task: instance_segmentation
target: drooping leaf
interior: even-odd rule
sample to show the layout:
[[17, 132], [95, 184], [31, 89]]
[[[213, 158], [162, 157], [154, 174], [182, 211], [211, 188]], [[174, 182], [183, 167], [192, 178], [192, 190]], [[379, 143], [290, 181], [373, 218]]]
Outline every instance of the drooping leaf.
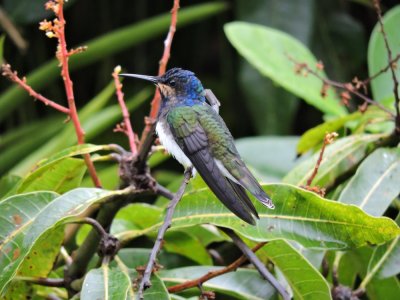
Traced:
[[[3, 292], [7, 284], [11, 281], [18, 271], [20, 267], [40, 238], [58, 229], [62, 225], [73, 220], [91, 206], [97, 204], [97, 206], [111, 197], [124, 194], [127, 191], [109, 191], [92, 188], [78, 188], [58, 197], [55, 193], [46, 192], [28, 193], [8, 198], [0, 203], [0, 211], [3, 221], [8, 228], [5, 232], [0, 245], [1, 254], [0, 261], [0, 294]], [[47, 205], [38, 206], [42, 203], [46, 203]]]
[[[324, 187], [329, 187], [334, 184], [336, 178], [356, 166], [368, 153], [373, 143], [383, 137], [383, 135], [355, 135], [336, 140], [332, 145], [327, 146], [317, 174], [312, 183], [314, 185]], [[312, 174], [315, 166], [319, 158], [320, 152], [316, 153], [310, 158], [300, 164], [284, 177], [283, 181], [289, 183], [297, 185], [305, 185]]]
[[[243, 93], [241, 94], [244, 98], [243, 104], [247, 106], [252, 116], [252, 121], [256, 128], [258, 134], [289, 134], [295, 118], [295, 115], [300, 103], [296, 96], [278, 86], [270, 79], [263, 76], [247, 62], [243, 59], [240, 60], [238, 73], [240, 88]], [[238, 20], [259, 24], [283, 31], [293, 36], [301, 41], [306, 45], [310, 44], [313, 29], [315, 10], [315, 0], [308, 0], [300, 2], [296, 1], [264, 0], [254, 0], [249, 2], [245, 0], [235, 1], [235, 14]], [[296, 10], [296, 14], [291, 13]]]
[[23, 255], [20, 245], [23, 241], [23, 237], [26, 233], [27, 228], [29, 228], [35, 219], [46, 206], [58, 196], [56, 193], [50, 192], [36, 192], [32, 193], [24, 194], [9, 197], [0, 202], [0, 226], [1, 230], [0, 251], [0, 266], [2, 270], [0, 273], [0, 296], [4, 291], [6, 284], [10, 282], [16, 271], [16, 269], [10, 270], [11, 266]]
[[299, 140], [298, 137], [252, 137], [250, 138], [241, 138], [235, 142], [239, 152], [246, 163], [257, 171], [263, 177], [259, 178], [266, 182], [275, 181], [279, 181], [302, 160], [296, 160], [295, 146]]
[[[368, 47], [368, 67], [370, 76], [374, 75], [387, 66], [389, 62], [387, 51], [381, 31], [380, 25], [377, 23], [375, 26], [371, 35]], [[383, 18], [383, 22], [388, 41], [392, 52], [393, 58], [400, 52], [400, 45], [398, 42], [398, 29], [400, 25], [400, 6], [396, 6], [386, 13]], [[375, 78], [371, 82], [372, 93], [375, 101], [383, 101], [388, 99], [392, 99], [392, 104], [394, 99], [393, 88], [394, 90], [394, 84], [390, 70], [388, 70], [381, 75]], [[400, 76], [400, 68], [394, 68], [398, 79]]]
[[360, 117], [361, 113], [356, 111], [355, 113], [344, 116], [331, 120], [321, 124], [305, 132], [301, 137], [297, 145], [296, 149], [298, 154], [303, 154], [311, 149], [316, 146], [322, 143], [326, 134], [332, 132], [336, 131], [344, 126], [345, 123], [349, 121]]
[[231, 22], [225, 26], [225, 32], [229, 40], [236, 49], [259, 71], [264, 75], [270, 78], [289, 91], [325, 113], [338, 116], [346, 114], [345, 110], [339, 103], [334, 93], [330, 90], [326, 98], [322, 98], [320, 91], [322, 86], [321, 82], [318, 78], [311, 76], [306, 77], [296, 74], [295, 70], [295, 63], [290, 60], [289, 55], [299, 63], [307, 63], [312, 69], [317, 63], [317, 61], [309, 50], [300, 42], [291, 36], [278, 30], [258, 25], [241, 22]]
[[376, 216], [381, 216], [386, 210], [395, 197], [400, 193], [400, 148], [380, 148], [375, 151], [364, 160], [359, 167], [354, 175], [344, 189], [339, 197], [339, 201], [344, 203], [357, 205], [369, 214]]
[[17, 190], [18, 193], [23, 193], [35, 191], [46, 190], [53, 191], [61, 194], [75, 188], [79, 187], [86, 169], [85, 160], [72, 158], [66, 158], [64, 159], [54, 161], [43, 166], [29, 174], [26, 178], [22, 180]]
[[[280, 238], [294, 240], [302, 244], [306, 247], [328, 249], [359, 247], [368, 244], [381, 244], [394, 238], [400, 234], [400, 229], [393, 221], [387, 218], [375, 218], [366, 214], [359, 208], [324, 199], [315, 194], [291, 185], [282, 184], [264, 185], [265, 190], [272, 198], [276, 206], [275, 210], [271, 210], [259, 203], [255, 203], [256, 208], [259, 213], [260, 219], [255, 226], [246, 224], [223, 206], [207, 188], [203, 188], [196, 190], [189, 190], [180, 202], [175, 211], [172, 221], [172, 230], [194, 225], [208, 223], [233, 229], [251, 240], [262, 241]], [[163, 217], [162, 215], [157, 223], [147, 228], [116, 233], [117, 237], [127, 240], [156, 231], [162, 223]]]
[[[206, 290], [210, 290], [235, 297], [235, 299], [252, 300], [271, 299], [275, 293], [274, 289], [270, 284], [260, 277], [258, 271], [240, 268], [233, 272], [224, 274], [203, 283], [202, 287]], [[188, 267], [169, 270], [163, 270], [159, 272], [159, 276], [167, 286], [183, 283], [189, 280], [197, 278], [206, 274], [209, 272], [221, 269], [222, 267], [199, 266], [195, 267]]]
[[86, 274], [83, 284], [81, 294], [81, 299], [86, 300], [99, 299], [108, 300], [135, 299], [129, 293], [131, 284], [129, 276], [123, 272], [118, 268], [109, 268], [108, 265], [102, 265], [101, 268], [96, 269], [92, 269], [89, 273]]
[[331, 299], [331, 295], [329, 286], [327, 282], [319, 272], [293, 247], [286, 241], [281, 240], [275, 240], [270, 242], [260, 249], [257, 253], [262, 255], [264, 253], [279, 269], [283, 274], [288, 282], [294, 294], [294, 299]]

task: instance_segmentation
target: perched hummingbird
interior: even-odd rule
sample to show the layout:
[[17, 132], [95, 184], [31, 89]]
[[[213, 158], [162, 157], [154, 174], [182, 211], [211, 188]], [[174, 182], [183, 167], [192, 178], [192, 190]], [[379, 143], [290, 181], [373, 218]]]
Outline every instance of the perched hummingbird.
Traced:
[[243, 162], [234, 144], [233, 138], [225, 123], [218, 113], [219, 103], [210, 90], [205, 90], [200, 81], [193, 72], [173, 67], [161, 76], [152, 76], [133, 74], [121, 74], [121, 76], [139, 78], [152, 82], [158, 87], [161, 94], [161, 104], [156, 127], [156, 131], [161, 143], [171, 155], [175, 157], [185, 168], [194, 167], [209, 187], [224, 205], [240, 218], [250, 224], [255, 224], [254, 217], [259, 218], [254, 206], [246, 193], [245, 188], [251, 193], [263, 204], [273, 210], [274, 206], [271, 200]]

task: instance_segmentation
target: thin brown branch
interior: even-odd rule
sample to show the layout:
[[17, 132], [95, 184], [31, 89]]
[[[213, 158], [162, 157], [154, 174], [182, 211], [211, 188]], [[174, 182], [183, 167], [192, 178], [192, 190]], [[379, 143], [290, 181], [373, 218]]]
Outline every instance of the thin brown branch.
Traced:
[[3, 64], [2, 67], [2, 75], [8, 78], [12, 81], [17, 84], [28, 92], [30, 96], [42, 102], [47, 106], [49, 106], [65, 114], [69, 115], [70, 111], [68, 108], [61, 105], [43, 96], [35, 91], [32, 87], [27, 84], [25, 78], [19, 78], [17, 73], [16, 71], [12, 71], [11, 66], [8, 64]]
[[52, 278], [32, 277], [18, 276], [14, 279], [27, 282], [44, 286], [53, 287], [65, 287], [65, 280], [62, 278]]
[[295, 65], [295, 71], [300, 74], [304, 71], [304, 74], [311, 74], [322, 81], [323, 85], [323, 90], [327, 91], [326, 90], [327, 86], [334, 87], [347, 92], [348, 93], [352, 94], [357, 97], [370, 104], [378, 107], [382, 110], [386, 112], [392, 117], [394, 118], [395, 116], [392, 111], [388, 109], [380, 103], [370, 98], [358, 91], [356, 87], [351, 83], [343, 83], [331, 80], [324, 77], [316, 71], [312, 69], [305, 63], [297, 62], [294, 58], [289, 55], [287, 55], [290, 61], [292, 61]]
[[394, 57], [394, 58], [390, 60], [388, 65], [381, 69], [377, 72], [368, 78], [362, 81], [363, 84], [366, 85], [370, 83], [370, 82], [384, 73], [385, 73], [394, 65], [400, 60], [400, 53]]
[[396, 133], [400, 135], [400, 108], [399, 83], [398, 79], [396, 75], [396, 69], [397, 65], [396, 63], [392, 63], [393, 58], [391, 47], [390, 47], [386, 32], [384, 26], [382, 17], [382, 13], [380, 4], [380, 0], [374, 0], [374, 6], [378, 16], [378, 19], [383, 37], [385, 45], [387, 52], [389, 64], [392, 76], [393, 84], [393, 91], [395, 99], [395, 104], [394, 102], [396, 114]]
[[[151, 103], [151, 110], [149, 116], [145, 120], [145, 127], [142, 133], [139, 146], [139, 162], [144, 162], [145, 161], [153, 143], [155, 139], [153, 134], [155, 127], [155, 123], [157, 118], [161, 100], [161, 96], [159, 90], [157, 89]], [[180, 5], [180, 0], [174, 0], [173, 7], [171, 11], [171, 21], [168, 34], [164, 42], [164, 49], [162, 57], [159, 63], [159, 68], [158, 75], [161, 75], [165, 73], [170, 55], [171, 47], [174, 35], [176, 30], [176, 26], [178, 19], [178, 12]]]
[[219, 228], [224, 232], [230, 237], [235, 244], [242, 252], [258, 271], [260, 275], [272, 285], [282, 297], [285, 300], [289, 300], [291, 299], [288, 293], [285, 289], [275, 278], [268, 270], [266, 267], [255, 254], [244, 242], [233, 230], [225, 228]]
[[158, 232], [157, 238], [150, 255], [147, 265], [140, 283], [138, 293], [140, 299], [144, 299], [144, 290], [152, 286], [151, 285], [150, 278], [154, 267], [156, 263], [156, 259], [158, 254], [161, 249], [164, 236], [167, 230], [171, 225], [173, 213], [177, 205], [181, 199], [192, 175], [192, 168], [185, 169], [184, 178], [178, 190], [169, 204], [167, 210], [165, 218], [163, 223]]
[[324, 139], [323, 144], [320, 151], [318, 159], [315, 165], [312, 173], [308, 179], [305, 186], [303, 188], [317, 193], [321, 195], [322, 196], [324, 196], [325, 192], [325, 190], [318, 187], [311, 187], [311, 185], [318, 172], [320, 166], [322, 162], [323, 156], [327, 145], [331, 144], [338, 135], [335, 131], [331, 133], [326, 133]]
[[0, 6], [0, 27], [2, 27], [7, 34], [12, 40], [17, 47], [18, 47], [21, 52], [25, 52], [28, 48], [28, 43], [22, 36], [17, 28], [12, 21], [8, 16], [6, 11], [4, 10], [2, 6]]
[[137, 155], [137, 149], [135, 135], [132, 128], [130, 120], [130, 115], [125, 103], [124, 99], [124, 95], [122, 91], [122, 85], [119, 79], [118, 75], [121, 71], [121, 67], [117, 66], [112, 74], [114, 81], [116, 89], [116, 93], [120, 107], [121, 107], [123, 118], [123, 123], [122, 132], [128, 137], [130, 148], [133, 157]]
[[[46, 9], [51, 10], [55, 13], [56, 17], [52, 22], [46, 20], [40, 23], [40, 29], [46, 31], [46, 35], [50, 38], [56, 37], [58, 40], [58, 44], [56, 56], [60, 63], [61, 69], [61, 75], [63, 80], [67, 98], [69, 110], [69, 116], [73, 123], [77, 138], [78, 144], [85, 144], [85, 134], [80, 122], [75, 102], [73, 87], [73, 83], [70, 77], [68, 60], [71, 53], [75, 51], [70, 52], [67, 47], [65, 32], [65, 26], [66, 22], [63, 11], [64, 0], [50, 0], [45, 4]], [[83, 156], [93, 182], [96, 187], [101, 187], [101, 183], [98, 177], [93, 163], [90, 158], [89, 154], [82, 155]]]
[[[172, 286], [168, 288], [168, 292], [172, 293], [176, 293], [190, 288], [196, 287], [211, 279], [224, 274], [235, 271], [239, 267], [248, 260], [246, 256], [242, 254], [242, 256], [229, 265], [219, 270], [211, 271], [204, 275], [196, 279], [190, 280], [183, 283]], [[267, 243], [263, 242], [258, 244], [252, 249], [253, 253], [257, 252], [261, 248]]]

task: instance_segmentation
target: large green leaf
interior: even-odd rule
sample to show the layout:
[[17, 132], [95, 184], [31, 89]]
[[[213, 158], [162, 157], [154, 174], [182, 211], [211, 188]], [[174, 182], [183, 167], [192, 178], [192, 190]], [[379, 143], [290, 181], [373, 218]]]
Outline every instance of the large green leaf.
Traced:
[[27, 230], [31, 225], [35, 219], [46, 206], [58, 196], [56, 193], [50, 192], [37, 192], [33, 193], [23, 194], [10, 197], [4, 200], [0, 204], [0, 226], [1, 230], [0, 235], [0, 266], [2, 270], [0, 274], [0, 295], [3, 293], [5, 285], [12, 280], [13, 273], [16, 269], [10, 271], [10, 266], [21, 257], [22, 252], [21, 251], [20, 245]]
[[[274, 288], [258, 274], [258, 271], [240, 268], [233, 272], [224, 274], [203, 283], [202, 287], [206, 290], [210, 290], [232, 296], [236, 299], [251, 300], [271, 299], [275, 292]], [[219, 270], [223, 267], [196, 266], [198, 267], [187, 267], [168, 270], [163, 270], [159, 272], [160, 278], [169, 286], [186, 282], [204, 275], [211, 271]]]
[[19, 176], [11, 175], [7, 175], [1, 178], [0, 179], [0, 200], [13, 190], [15, 189], [21, 179]]
[[[2, 271], [0, 275], [0, 294], [3, 292], [5, 287], [14, 277], [22, 264], [27, 258], [31, 250], [44, 235], [50, 235], [62, 225], [73, 220], [84, 212], [91, 206], [96, 204], [98, 205], [113, 196], [124, 194], [127, 190], [117, 191], [109, 191], [92, 188], [78, 188], [58, 197], [56, 193], [42, 192], [24, 194], [8, 198], [0, 203], [0, 213], [1, 219], [8, 228], [2, 235], [2, 241], [0, 245], [1, 254], [0, 259], [0, 268]], [[47, 200], [46, 205], [39, 206], [37, 205], [44, 202], [43, 198]]]
[[400, 194], [400, 148], [380, 148], [375, 151], [364, 160], [359, 167], [354, 175], [343, 190], [339, 198], [340, 202], [357, 205], [369, 214], [376, 216], [381, 216], [386, 210], [395, 197]]
[[290, 55], [300, 63], [307, 63], [312, 69], [317, 63], [317, 61], [309, 50], [300, 42], [286, 33], [267, 27], [241, 22], [233, 22], [225, 25], [225, 32], [229, 40], [236, 49], [259, 71], [264, 75], [270, 78], [289, 91], [327, 114], [342, 116], [347, 112], [339, 103], [335, 94], [330, 90], [327, 97], [323, 98], [320, 92], [322, 84], [320, 80], [313, 76], [309, 76], [305, 77], [297, 74], [294, 69], [295, 65], [287, 56]]
[[[360, 161], [369, 153], [371, 144], [383, 137], [382, 135], [355, 135], [336, 140], [332, 145], [327, 146], [317, 174], [312, 183], [314, 185], [324, 187], [329, 187], [334, 184], [335, 180], [341, 175], [347, 172], [360, 163]], [[312, 174], [320, 153], [318, 152], [308, 159], [293, 169], [283, 180], [285, 182], [297, 185], [305, 185]]]
[[303, 154], [308, 151], [322, 143], [326, 134], [327, 133], [336, 131], [344, 126], [346, 122], [361, 117], [361, 112], [355, 112], [355, 113], [344, 116], [330, 120], [310, 129], [303, 134], [300, 139], [297, 145], [296, 149], [298, 154]]
[[[369, 74], [371, 77], [389, 64], [388, 56], [380, 26], [377, 22], [371, 35], [368, 47], [368, 62]], [[400, 26], [400, 6], [396, 6], [385, 14], [383, 21], [387, 37], [392, 53], [393, 57], [400, 53], [400, 44], [398, 43], [399, 35], [398, 29]], [[394, 99], [393, 89], [394, 91], [394, 84], [390, 70], [388, 70], [370, 82], [374, 99], [378, 101], [383, 101], [387, 99]], [[400, 76], [400, 69], [397, 67], [395, 72], [398, 79]]]
[[279, 181], [292, 169], [300, 162], [296, 157], [295, 147], [298, 141], [298, 137], [251, 137], [249, 138], [241, 138], [235, 142], [238, 150], [245, 162], [255, 169], [260, 174], [263, 181]]
[[131, 289], [131, 284], [129, 276], [118, 268], [109, 268], [108, 265], [102, 265], [101, 268], [96, 269], [92, 269], [89, 273], [86, 274], [83, 284], [81, 292], [81, 299], [84, 300], [100, 299], [105, 300], [115, 300], [134, 299], [133, 295], [129, 293]]
[[24, 193], [34, 191], [47, 190], [56, 192], [61, 194], [75, 188], [79, 187], [86, 169], [86, 165], [83, 159], [66, 158], [48, 164], [34, 171], [30, 174], [22, 181], [17, 189], [17, 193]]
[[294, 299], [331, 299], [330, 289], [328, 283], [318, 271], [293, 247], [287, 242], [283, 240], [275, 240], [270, 242], [258, 251], [257, 254], [262, 255], [265, 253], [266, 257], [274, 263], [284, 275], [290, 286], [294, 294]]
[[[366, 214], [357, 207], [323, 199], [317, 195], [297, 187], [285, 184], [264, 185], [265, 190], [272, 198], [276, 206], [275, 210], [271, 210], [259, 203], [255, 203], [256, 208], [259, 213], [260, 219], [254, 227], [245, 223], [224, 207], [206, 187], [200, 189], [188, 191], [176, 208], [172, 221], [172, 230], [204, 223], [209, 223], [219, 226], [231, 228], [249, 239], [263, 241], [281, 238], [294, 240], [307, 247], [327, 249], [331, 249], [359, 247], [368, 244], [381, 244], [394, 238], [400, 234], [400, 229], [393, 221], [387, 218], [376, 218]], [[117, 233], [115, 234], [126, 241], [130, 239], [156, 231], [161, 226], [163, 218], [161, 216], [157, 223], [144, 229], [138, 229]]]
[[[159, 36], [168, 30], [170, 23], [170, 14], [167, 13], [160, 16], [154, 17], [136, 24], [131, 25], [114, 31], [89, 41], [81, 43], [88, 46], [87, 51], [70, 57], [70, 70], [73, 71], [101, 60], [108, 56], [117, 53], [155, 37]], [[182, 9], [179, 12], [179, 18], [178, 27], [184, 26], [214, 15], [222, 11], [227, 8], [226, 4], [222, 2], [215, 2], [211, 3], [205, 3]], [[59, 69], [57, 60], [53, 59], [31, 73], [27, 75], [27, 83], [36, 90], [40, 90], [49, 85], [58, 79]], [[21, 103], [29, 98], [28, 94], [16, 86], [12, 86], [0, 96], [0, 122], [4, 120], [9, 113], [21, 105]]]
[[[238, 71], [240, 88], [244, 99], [243, 104], [247, 106], [252, 116], [252, 120], [257, 130], [258, 134], [286, 134], [290, 133], [295, 117], [296, 112], [300, 103], [296, 96], [281, 88], [275, 84], [268, 78], [264, 77], [247, 62], [241, 58]], [[250, 2], [245, 0], [235, 1], [235, 10], [237, 19], [248, 22], [260, 24], [281, 30], [290, 34], [302, 41], [305, 45], [309, 45], [312, 36], [315, 11], [315, 0], [295, 1], [267, 0], [254, 0]], [[296, 14], [291, 13], [296, 10]]]

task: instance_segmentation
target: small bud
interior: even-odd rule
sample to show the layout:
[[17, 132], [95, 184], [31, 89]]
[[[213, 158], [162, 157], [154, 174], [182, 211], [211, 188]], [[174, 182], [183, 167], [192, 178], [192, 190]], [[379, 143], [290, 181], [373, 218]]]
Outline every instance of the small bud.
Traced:
[[47, 30], [46, 35], [48, 38], [52, 38], [56, 37], [56, 34], [52, 31], [48, 31]]
[[316, 67], [317, 69], [322, 71], [323, 69], [324, 71], [324, 65], [322, 61], [318, 61], [316, 65]]
[[114, 68], [114, 73], [119, 74], [121, 71], [121, 66], [119, 65]]

